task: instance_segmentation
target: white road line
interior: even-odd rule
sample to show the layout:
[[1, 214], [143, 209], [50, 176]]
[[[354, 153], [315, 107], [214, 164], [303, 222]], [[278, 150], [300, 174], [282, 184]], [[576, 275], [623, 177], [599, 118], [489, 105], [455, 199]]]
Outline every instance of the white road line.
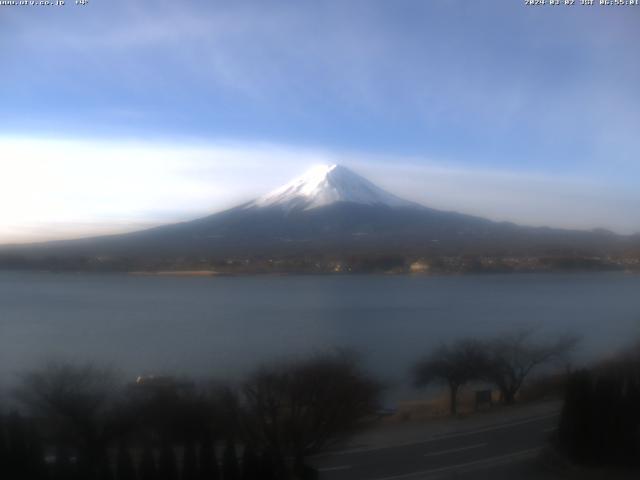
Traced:
[[519, 421], [510, 422], [461, 432], [436, 436], [423, 440], [400, 443], [391, 445], [378, 447], [371, 447], [355, 448], [339, 451], [328, 452], [314, 456], [318, 458], [343, 455], [364, 453], [405, 447], [419, 445], [453, 438], [457, 438], [492, 431], [511, 428], [517, 426], [540, 421], [559, 416], [559, 412], [551, 414], [548, 414], [536, 417], [532, 417]]
[[429, 457], [443, 455], [463, 451], [474, 449], [481, 448], [488, 445], [487, 443], [481, 443], [479, 444], [473, 445], [445, 450], [433, 452], [425, 454], [424, 456]]
[[353, 467], [350, 465], [346, 465], [344, 466], [340, 466], [323, 468], [319, 468], [318, 471], [321, 472], [326, 472], [344, 470], [350, 469]]
[[533, 448], [513, 453], [465, 463], [428, 470], [419, 471], [410, 473], [392, 476], [376, 478], [372, 480], [402, 480], [429, 475], [431, 476], [458, 470], [473, 470], [475, 466], [478, 468], [494, 466], [509, 462], [513, 460], [526, 458], [534, 455], [541, 451], [541, 448]]

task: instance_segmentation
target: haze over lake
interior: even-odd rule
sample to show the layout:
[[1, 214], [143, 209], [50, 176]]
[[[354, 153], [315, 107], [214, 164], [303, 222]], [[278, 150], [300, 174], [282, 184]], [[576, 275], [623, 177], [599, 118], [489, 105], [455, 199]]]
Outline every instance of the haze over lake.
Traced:
[[25, 272], [0, 272], [0, 384], [10, 383], [13, 375], [53, 358], [88, 360], [113, 365], [128, 375], [171, 373], [235, 380], [264, 361], [340, 347], [354, 348], [363, 354], [367, 368], [387, 380], [398, 398], [408, 393], [403, 386], [411, 362], [439, 344], [462, 336], [487, 336], [525, 326], [536, 326], [541, 336], [570, 332], [583, 335], [576, 356], [579, 362], [608, 354], [640, 337], [640, 276], [617, 273], [436, 276], [259, 276], [203, 278], [141, 277], [125, 275], [59, 274]]

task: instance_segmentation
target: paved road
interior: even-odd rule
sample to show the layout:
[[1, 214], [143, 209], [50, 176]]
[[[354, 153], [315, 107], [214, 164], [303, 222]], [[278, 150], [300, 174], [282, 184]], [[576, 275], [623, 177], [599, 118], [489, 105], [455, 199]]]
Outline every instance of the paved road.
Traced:
[[545, 444], [557, 423], [558, 416], [554, 413], [509, 422], [431, 438], [421, 441], [392, 446], [369, 449], [365, 448], [328, 454], [314, 459], [322, 480], [414, 480], [444, 478], [524, 478], [523, 473], [516, 473], [513, 469], [530, 470], [531, 461]]

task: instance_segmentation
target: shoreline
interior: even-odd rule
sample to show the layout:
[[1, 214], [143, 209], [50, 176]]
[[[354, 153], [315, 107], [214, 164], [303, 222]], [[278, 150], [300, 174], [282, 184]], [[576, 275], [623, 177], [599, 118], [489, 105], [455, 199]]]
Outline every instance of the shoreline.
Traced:
[[136, 276], [164, 276], [187, 277], [203, 277], [224, 276], [228, 276], [228, 274], [212, 270], [176, 270], [174, 271], [168, 270], [164, 271], [135, 271], [125, 272], [129, 275]]
[[585, 274], [618, 274], [632, 276], [640, 275], [640, 270], [630, 269], [625, 270], [619, 269], [549, 269], [502, 271], [473, 271], [461, 272], [457, 271], [411, 272], [386, 272], [382, 271], [364, 272], [324, 272], [242, 271], [230, 272], [211, 270], [137, 270], [130, 271], [124, 270], [65, 269], [10, 269], [0, 268], [0, 273], [40, 273], [63, 274], [87, 274], [110, 275], [117, 274], [135, 277], [201, 277], [205, 278], [218, 277], [277, 277], [300, 276], [335, 277], [389, 276], [396, 277], [430, 278], [445, 277], [484, 276], [535, 275], [544, 274], [548, 275]]

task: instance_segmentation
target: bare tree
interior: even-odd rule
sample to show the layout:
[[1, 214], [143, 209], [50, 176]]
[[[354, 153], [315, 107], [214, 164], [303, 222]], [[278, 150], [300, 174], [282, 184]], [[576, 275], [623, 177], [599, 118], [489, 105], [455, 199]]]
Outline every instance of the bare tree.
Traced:
[[[32, 371], [23, 376], [21, 385], [17, 392], [18, 397], [29, 410], [34, 417], [42, 419], [47, 427], [58, 437], [59, 442], [72, 444], [78, 451], [82, 465], [91, 471], [101, 464], [109, 438], [109, 410], [116, 391], [116, 376], [112, 370], [88, 365], [79, 366], [63, 363], [52, 363], [41, 369]], [[92, 475], [87, 471], [88, 478]]]
[[342, 354], [321, 356], [300, 362], [260, 369], [245, 383], [241, 396], [245, 429], [251, 443], [273, 458], [283, 478], [294, 478], [293, 467], [286, 459], [294, 459], [299, 466], [304, 458], [342, 439], [357, 428], [363, 419], [375, 410], [380, 389], [378, 384], [359, 369], [353, 357]]
[[529, 329], [505, 335], [486, 342], [487, 360], [484, 365], [482, 377], [496, 385], [500, 390], [503, 402], [507, 404], [514, 403], [517, 395], [525, 380], [533, 370], [545, 363], [562, 360], [576, 345], [579, 337], [565, 335], [551, 342], [536, 342], [533, 337], [534, 331]]
[[432, 353], [416, 363], [413, 369], [414, 382], [416, 386], [421, 387], [437, 382], [446, 384], [449, 388], [450, 394], [450, 414], [457, 414], [457, 398], [459, 389], [467, 383], [478, 378], [483, 370], [486, 360], [486, 356], [481, 343], [473, 340], [461, 340], [449, 345], [442, 345]]

